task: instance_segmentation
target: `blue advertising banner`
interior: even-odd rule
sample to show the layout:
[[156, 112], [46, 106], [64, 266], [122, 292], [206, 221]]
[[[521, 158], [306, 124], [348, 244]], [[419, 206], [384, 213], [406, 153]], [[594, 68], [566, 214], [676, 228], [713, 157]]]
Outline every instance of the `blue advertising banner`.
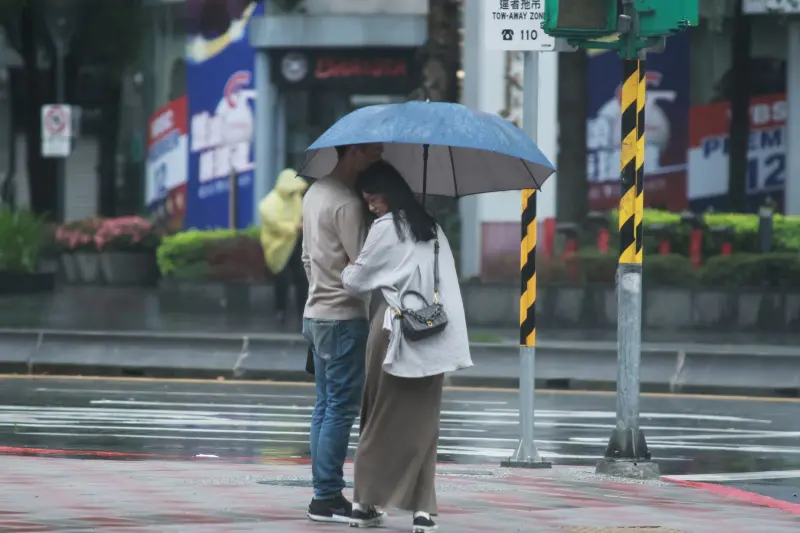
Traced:
[[[690, 98], [690, 42], [687, 32], [669, 37], [665, 52], [647, 54], [647, 97], [645, 112], [646, 129], [645, 138], [645, 204], [650, 206], [679, 210], [687, 207], [686, 185]], [[616, 52], [594, 50], [589, 52], [588, 71], [587, 175], [589, 183], [589, 202], [592, 209], [603, 210], [616, 207], [620, 196], [620, 146], [621, 112], [620, 97], [622, 68], [621, 61]]]
[[186, 228], [202, 229], [227, 227], [229, 223], [229, 190], [232, 172], [236, 173], [238, 188], [238, 206], [237, 227], [243, 228], [253, 224], [254, 121], [255, 83], [253, 72], [255, 53], [248, 41], [247, 30], [249, 20], [263, 11], [265, 4], [247, 0], [187, 0], [188, 21], [187, 64], [187, 86], [190, 140], [185, 223]]

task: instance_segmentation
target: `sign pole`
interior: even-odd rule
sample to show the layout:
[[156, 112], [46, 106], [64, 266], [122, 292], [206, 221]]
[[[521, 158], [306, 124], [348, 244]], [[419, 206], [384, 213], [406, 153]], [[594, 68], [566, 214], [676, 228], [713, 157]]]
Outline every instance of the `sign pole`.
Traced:
[[642, 241], [644, 157], [645, 138], [646, 70], [643, 51], [636, 56], [623, 59], [623, 82], [621, 94], [621, 133], [622, 137], [621, 156], [621, 195], [619, 209], [620, 248], [617, 273], [618, 323], [617, 421], [604, 457], [597, 465], [597, 472], [622, 477], [649, 479], [660, 477], [659, 464], [652, 462], [643, 431], [639, 428], [642, 292], [642, 264], [643, 256]]
[[[535, 315], [536, 287], [536, 246], [537, 242], [536, 193], [534, 189], [522, 190], [521, 221], [521, 249], [520, 345], [519, 412], [520, 440], [515, 455], [500, 464], [505, 467], [532, 468], [550, 468], [552, 464], [543, 460], [535, 446], [535, 350], [536, 338]], [[526, 51], [524, 55], [524, 65], [523, 126], [525, 131], [535, 142], [537, 138], [538, 120], [538, 85], [539, 59], [538, 52]]]

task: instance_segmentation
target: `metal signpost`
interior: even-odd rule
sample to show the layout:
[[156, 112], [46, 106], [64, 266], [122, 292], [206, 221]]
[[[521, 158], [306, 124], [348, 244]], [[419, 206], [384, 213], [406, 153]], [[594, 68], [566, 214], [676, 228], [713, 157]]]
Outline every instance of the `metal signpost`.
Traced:
[[643, 195], [646, 82], [645, 50], [663, 48], [667, 36], [698, 23], [698, 0], [549, 0], [547, 6], [544, 27], [550, 35], [569, 39], [569, 43], [583, 48], [617, 50], [624, 63], [621, 95], [621, 195], [619, 207], [620, 248], [617, 275], [618, 331], [617, 422], [604, 457], [597, 465], [598, 473], [637, 478], [659, 477], [659, 467], [651, 458], [639, 421], [641, 341], [643, 235], [642, 230], [644, 199]]
[[[521, 221], [521, 260], [520, 264], [521, 284], [520, 307], [520, 359], [519, 414], [520, 440], [515, 455], [500, 464], [505, 467], [550, 468], [551, 464], [543, 460], [535, 445], [535, 354], [536, 338], [535, 315], [536, 289], [536, 247], [537, 241], [536, 190], [522, 190]], [[523, 115], [523, 129], [536, 143], [538, 130], [539, 68], [539, 52], [550, 52], [568, 49], [561, 41], [547, 35], [541, 27], [545, 11], [545, 1], [531, 2], [512, 2], [496, 0], [480, 0], [483, 4], [484, 30], [484, 46], [491, 50], [524, 52]]]
[[[66, 57], [69, 52], [69, 45], [75, 31], [76, 12], [75, 3], [70, 0], [50, 0], [45, 11], [45, 21], [56, 52], [55, 64], [56, 68], [56, 103], [65, 104], [67, 98], [65, 85], [66, 81], [65, 64]], [[57, 165], [56, 186], [56, 221], [60, 222], [64, 221], [65, 213], [65, 159], [69, 154], [69, 148], [64, 152], [63, 143], [59, 145], [60, 150], [56, 150], [52, 155], [44, 154], [44, 139], [43, 141], [43, 155], [60, 158]], [[61, 105], [60, 108], [68, 114], [65, 126], [71, 138], [72, 115], [69, 106]], [[67, 135], [59, 134], [53, 139], [60, 139]], [[42, 110], [44, 127], [44, 121], [45, 109]], [[43, 139], [46, 132], [46, 127], [43, 131]]]

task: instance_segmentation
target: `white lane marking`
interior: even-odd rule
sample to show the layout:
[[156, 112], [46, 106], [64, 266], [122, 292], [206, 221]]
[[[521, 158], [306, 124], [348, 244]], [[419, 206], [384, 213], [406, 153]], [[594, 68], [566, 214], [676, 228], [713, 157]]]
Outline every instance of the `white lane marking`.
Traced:
[[[275, 413], [254, 413], [250, 411], [238, 413], [245, 419], [231, 419], [232, 412], [211, 412], [188, 410], [143, 409], [87, 407], [87, 408], [12, 406], [0, 406], [6, 413], [0, 413], [0, 420], [4, 419], [10, 422], [44, 422], [46, 418], [58, 419], [83, 419], [96, 422], [109, 421], [132, 424], [156, 424], [226, 426], [238, 426], [251, 427], [260, 425], [274, 427], [307, 427], [310, 418], [309, 413], [297, 414]], [[474, 429], [475, 425], [486, 425], [485, 421], [473, 419], [452, 420], [443, 418], [442, 431], [462, 433], [486, 433], [486, 429]], [[744, 438], [765, 433], [751, 430], [696, 428], [649, 426], [642, 426], [646, 430], [666, 430], [686, 432], [702, 432], [737, 433], [734, 438]], [[538, 427], [572, 427], [582, 429], [610, 429], [614, 425], [594, 424], [539, 422]], [[575, 437], [573, 443], [604, 444], [608, 441], [605, 437], [593, 437], [587, 438]], [[259, 421], [251, 419], [256, 416], [263, 418], [288, 418], [297, 419], [297, 423], [293, 423], [271, 421], [263, 424]], [[676, 438], [686, 440], [695, 440], [693, 435], [666, 436], [666, 440]], [[474, 426], [472, 427], [446, 427], [450, 423]], [[515, 426], [516, 421], [508, 421], [502, 425]], [[783, 437], [784, 433], [774, 432], [775, 438]], [[20, 416], [19, 410], [34, 416]], [[657, 442], [656, 438], [650, 437], [651, 442]]]
[[[307, 427], [310, 420], [310, 414], [295, 414], [275, 413], [274, 418], [294, 418], [298, 423], [279, 421], [266, 422], [251, 419], [254, 413], [246, 412], [241, 414], [244, 419], [230, 418], [231, 412], [205, 414], [197, 411], [138, 410], [121, 408], [102, 409], [98, 408], [21, 408], [14, 411], [14, 406], [6, 406], [5, 412], [0, 412], [0, 421], [17, 422], [44, 422], [48, 420], [87, 420], [95, 422], [114, 421], [118, 423], [139, 424], [189, 425], [200, 424], [211, 426], [233, 426], [256, 427], [260, 426], [281, 427]], [[699, 428], [652, 426], [641, 426], [645, 431], [675, 431], [688, 433], [697, 432], [718, 432], [705, 435], [681, 435], [650, 437], [651, 441], [676, 439], [681, 440], [700, 440], [759, 438], [792, 438], [799, 432], [768, 432], [730, 428]], [[466, 427], [448, 427], [448, 424], [481, 425], [482, 421], [466, 419], [462, 420], [442, 419], [442, 431], [468, 433], [485, 433], [489, 430]], [[611, 429], [615, 426], [609, 424], [540, 422], [537, 427], [546, 427], [586, 429]], [[603, 437], [573, 437], [574, 442], [592, 443], [608, 441]], [[503, 425], [514, 426], [517, 422], [510, 421]], [[265, 413], [260, 413], [260, 418], [264, 417]]]
[[[99, 395], [103, 394], [116, 395], [139, 396], [170, 396], [193, 397], [199, 396], [206, 397], [224, 397], [231, 398], [235, 397], [254, 398], [303, 399], [313, 403], [316, 398], [312, 395], [292, 395], [257, 393], [242, 393], [238, 392], [222, 393], [215, 392], [169, 391], [125, 390], [98, 390], [94, 389], [90, 390], [51, 388], [40, 387], [35, 389], [36, 392], [52, 392], [91, 395]], [[468, 405], [492, 405], [496, 406], [509, 405], [508, 401], [465, 400], [451, 399], [442, 399], [443, 403], [461, 404]]]
[[[92, 433], [70, 433], [50, 432], [46, 433], [34, 432], [19, 432], [20, 435], [28, 435], [62, 437], [83, 438], [113, 437], [117, 438], [174, 440], [217, 441], [244, 442], [283, 444], [291, 444], [308, 445], [306, 441], [281, 440], [257, 438], [233, 437], [201, 437], [154, 435], [120, 434]], [[438, 455], [455, 455], [479, 457], [507, 458], [515, 452], [513, 448], [480, 448], [458, 447], [438, 447]], [[590, 455], [564, 454], [540, 449], [540, 455], [545, 458], [583, 460], [597, 460], [598, 456]], [[667, 458], [662, 461], [684, 461], [686, 458]], [[352, 450], [356, 449], [356, 445], [351, 444], [347, 447]]]
[[660, 441], [681, 440], [689, 439], [690, 440], [715, 440], [738, 439], [746, 438], [749, 439], [765, 439], [788, 438], [795, 438], [800, 437], [800, 431], [766, 431], [764, 432], [757, 432], [745, 435], [732, 435], [728, 434], [724, 435], [707, 434], [695, 435], [655, 435], [647, 437], [648, 441], [651, 439]]
[[[263, 409], [267, 408], [279, 410], [313, 411], [314, 406], [302, 406], [243, 404], [191, 403], [147, 401], [129, 400], [91, 400], [90, 404], [103, 405], [129, 405], [152, 406], [195, 407], [206, 407], [248, 409]], [[723, 422], [740, 422], [766, 424], [772, 424], [770, 420], [755, 419], [727, 416], [678, 413], [642, 413], [639, 418], [647, 419], [701, 420]], [[616, 413], [611, 411], [544, 410], [540, 410], [535, 413], [536, 417], [551, 418], [616, 419]], [[464, 411], [455, 411], [443, 410], [441, 415], [454, 416], [517, 417], [519, 412], [515, 409], [507, 409], [505, 410]]]
[[[704, 444], [689, 442], [672, 441], [664, 442], [652, 440], [648, 437], [647, 441], [648, 447], [652, 449], [683, 450], [724, 451], [751, 453], [800, 454], [800, 447], [770, 446], [757, 446], [745, 444], [727, 446]], [[592, 446], [603, 447], [607, 446], [608, 439], [599, 438], [581, 439], [572, 438], [565, 441], [549, 441], [551, 442], [563, 445], [584, 446]]]
[[[216, 429], [206, 428], [172, 428], [154, 427], [96, 426], [76, 424], [10, 424], [0, 423], [0, 426], [15, 426], [20, 428], [67, 429], [133, 431], [145, 432], [190, 433], [204, 433], [234, 435], [236, 434], [265, 435], [308, 436], [308, 431], [274, 431]], [[749, 453], [790, 454], [800, 454], [800, 447], [735, 446], [714, 446], [680, 442], [672, 443], [662, 443], [655, 441], [647, 441], [650, 449], [726, 451]], [[440, 436], [440, 441], [473, 442], [516, 442], [515, 438], [480, 438], [461, 436], [450, 437]], [[536, 440], [543, 445], [579, 445], [601, 447], [607, 446], [606, 440], [597, 439], [593, 442], [580, 443], [573, 440], [562, 441], [550, 440]], [[44, 432], [28, 432], [28, 434], [49, 434]], [[353, 433], [350, 437], [357, 438], [359, 434]], [[202, 437], [186, 437], [193, 439], [205, 439]], [[153, 435], [155, 439], [165, 435]]]
[[748, 481], [787, 479], [798, 479], [800, 482], [800, 470], [779, 470], [777, 471], [747, 472], [738, 473], [716, 474], [679, 475], [669, 476], [663, 476], [667, 479], [690, 481], [713, 482]]
[[[104, 430], [179, 433], [205, 433], [228, 434], [277, 435], [309, 436], [309, 431], [283, 431], [271, 430], [237, 429], [191, 428], [165, 427], [152, 427], [138, 426], [134, 427], [107, 425], [68, 424], [46, 423], [0, 423], [0, 427], [37, 428]], [[516, 438], [460, 437], [439, 436], [439, 440], [446, 441], [504, 442], [516, 442]], [[349, 436], [357, 438], [359, 436], [356, 431]], [[299, 427], [309, 428], [307, 424]]]

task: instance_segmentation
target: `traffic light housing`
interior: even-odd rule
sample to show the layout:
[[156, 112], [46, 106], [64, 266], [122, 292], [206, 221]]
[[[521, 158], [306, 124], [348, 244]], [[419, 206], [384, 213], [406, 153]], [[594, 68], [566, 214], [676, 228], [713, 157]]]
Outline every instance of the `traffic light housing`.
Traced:
[[696, 26], [698, 22], [698, 0], [635, 0], [634, 5], [639, 17], [639, 27], [638, 36], [643, 37], [652, 37], [669, 35], [685, 29], [689, 26]]
[[645, 38], [667, 36], [698, 24], [698, 0], [632, 0], [632, 7], [638, 14], [639, 24], [637, 32], [631, 25], [619, 26], [619, 17], [623, 12], [623, 0], [546, 0], [544, 30], [550, 36], [573, 39], [592, 40], [605, 38], [621, 32], [635, 31], [634, 37]]
[[618, 0], [546, 0], [545, 5], [545, 14], [544, 29], [547, 34], [556, 37], [580, 39], [598, 39], [615, 34], [617, 30], [619, 11]]

